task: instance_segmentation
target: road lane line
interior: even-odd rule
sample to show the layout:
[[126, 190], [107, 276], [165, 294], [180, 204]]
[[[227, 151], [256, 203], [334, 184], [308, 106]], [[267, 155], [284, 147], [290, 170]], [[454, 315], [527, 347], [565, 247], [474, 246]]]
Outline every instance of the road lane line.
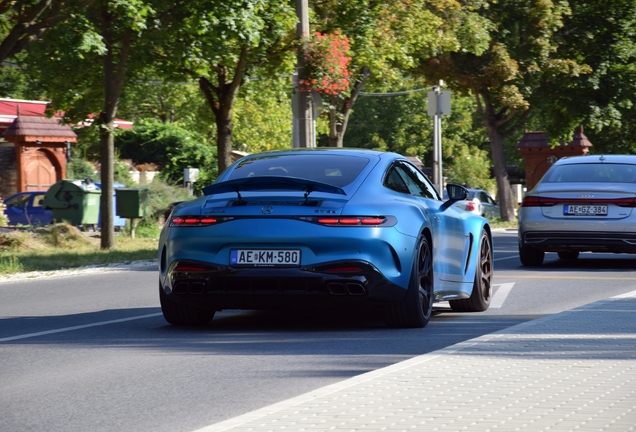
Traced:
[[505, 283], [499, 284], [499, 288], [495, 292], [491, 301], [489, 308], [501, 308], [511, 290], [515, 284], [514, 282], [510, 283]]
[[514, 255], [516, 256], [503, 257], [499, 258], [494, 258], [493, 261], [498, 261], [512, 259], [517, 259], [519, 258], [518, 255]]
[[152, 314], [106, 321], [64, 328], [33, 333], [9, 337], [4, 338], [0, 338], [0, 342], [5, 342], [47, 335], [66, 332], [75, 330], [88, 328], [106, 325], [115, 323], [119, 323], [124, 322], [153, 317], [161, 316], [163, 313], [156, 313]]

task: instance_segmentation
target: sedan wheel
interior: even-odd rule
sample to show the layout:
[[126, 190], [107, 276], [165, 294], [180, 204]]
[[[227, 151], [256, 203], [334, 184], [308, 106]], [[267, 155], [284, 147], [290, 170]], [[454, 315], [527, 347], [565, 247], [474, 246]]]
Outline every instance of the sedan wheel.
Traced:
[[209, 310], [197, 308], [172, 301], [166, 294], [160, 282], [159, 287], [159, 295], [162, 312], [167, 322], [173, 325], [201, 325], [206, 324], [212, 320], [215, 314], [215, 310]]
[[385, 312], [385, 323], [390, 327], [413, 328], [418, 328], [425, 327], [432, 316], [433, 300], [433, 255], [428, 241], [425, 237], [421, 237], [418, 242], [410, 283], [405, 296], [401, 301], [393, 305], [388, 306]]
[[474, 283], [471, 295], [468, 299], [454, 300], [448, 301], [453, 311], [462, 312], [481, 312], [487, 310], [490, 304], [492, 293], [493, 263], [493, 254], [489, 235], [486, 231], [482, 231], [479, 247], [479, 259], [478, 266], [476, 270]]

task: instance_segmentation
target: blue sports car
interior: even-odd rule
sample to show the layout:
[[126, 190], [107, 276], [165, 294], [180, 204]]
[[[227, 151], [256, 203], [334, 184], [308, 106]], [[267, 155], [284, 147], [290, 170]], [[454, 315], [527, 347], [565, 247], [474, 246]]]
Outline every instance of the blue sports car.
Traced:
[[455, 201], [466, 199], [467, 190], [458, 184], [447, 186], [449, 200], [443, 201], [431, 182], [410, 160], [398, 154], [358, 149], [317, 149], [286, 150], [249, 155], [237, 161], [220, 175], [214, 184], [204, 188], [204, 196], [178, 205], [170, 215], [161, 233], [159, 244], [159, 293], [162, 312], [168, 322], [175, 325], [193, 325], [209, 323], [216, 311], [228, 309], [309, 308], [375, 308], [390, 327], [424, 327], [432, 316], [433, 302], [448, 301], [454, 311], [485, 311], [490, 304], [493, 273], [492, 236], [487, 220], [451, 206]]

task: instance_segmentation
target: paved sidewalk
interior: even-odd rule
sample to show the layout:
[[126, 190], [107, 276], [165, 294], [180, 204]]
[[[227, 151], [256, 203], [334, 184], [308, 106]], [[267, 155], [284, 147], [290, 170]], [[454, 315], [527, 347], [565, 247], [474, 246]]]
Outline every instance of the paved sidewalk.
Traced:
[[478, 431], [636, 431], [636, 291], [630, 293], [529, 322], [471, 340], [381, 369], [361, 375], [202, 429], [197, 432], [238, 431], [459, 431], [463, 430]]

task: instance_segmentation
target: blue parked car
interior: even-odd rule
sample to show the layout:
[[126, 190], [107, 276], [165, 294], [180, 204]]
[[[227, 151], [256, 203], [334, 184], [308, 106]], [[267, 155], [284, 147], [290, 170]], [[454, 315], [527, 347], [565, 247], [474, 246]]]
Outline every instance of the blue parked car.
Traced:
[[9, 225], [46, 225], [51, 223], [53, 218], [52, 211], [46, 209], [41, 205], [46, 191], [30, 191], [15, 194], [9, 197], [4, 201], [6, 208], [5, 213], [9, 220]]
[[[4, 201], [6, 208], [5, 213], [9, 220], [9, 225], [27, 225], [42, 226], [52, 223], [53, 219], [53, 211], [42, 206], [42, 201], [47, 191], [30, 191], [28, 192], [22, 192], [12, 195]], [[115, 214], [113, 223], [116, 229], [120, 229], [126, 225], [126, 219], [120, 217]], [[114, 188], [120, 188], [126, 186], [119, 183], [114, 183]], [[116, 192], [113, 198], [113, 209], [116, 209]], [[101, 214], [97, 225], [101, 228]], [[95, 183], [98, 188], [102, 185], [99, 183]]]

